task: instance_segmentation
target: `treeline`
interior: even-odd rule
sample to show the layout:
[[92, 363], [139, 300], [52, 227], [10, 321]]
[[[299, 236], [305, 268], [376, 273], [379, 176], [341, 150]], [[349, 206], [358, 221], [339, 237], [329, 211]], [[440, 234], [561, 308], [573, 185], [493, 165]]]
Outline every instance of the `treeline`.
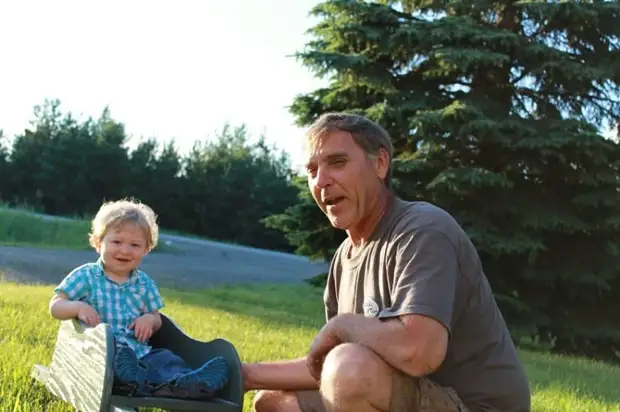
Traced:
[[293, 250], [281, 232], [267, 227], [261, 222], [265, 217], [282, 212], [296, 201], [298, 190], [291, 182], [293, 176], [288, 156], [266, 143], [263, 137], [252, 141], [244, 126], [234, 127], [225, 124], [214, 139], [196, 142], [187, 155], [180, 154], [173, 140], [163, 143], [154, 138], [144, 139], [130, 150], [123, 124], [115, 120], [106, 107], [98, 119], [76, 120], [71, 113], [63, 113], [59, 100], [48, 100], [35, 108], [32, 126], [14, 138], [11, 145], [6, 135], [0, 142], [0, 200], [11, 205], [26, 205], [38, 211], [55, 215], [92, 217], [103, 200], [133, 197], [152, 206], [158, 214], [163, 228], [230, 242], [283, 251]]

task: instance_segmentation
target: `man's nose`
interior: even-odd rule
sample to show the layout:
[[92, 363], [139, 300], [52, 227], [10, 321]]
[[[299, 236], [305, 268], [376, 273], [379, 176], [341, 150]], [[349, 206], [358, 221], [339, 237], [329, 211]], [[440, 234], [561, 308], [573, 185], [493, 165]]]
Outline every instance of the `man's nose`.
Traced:
[[317, 171], [316, 177], [315, 179], [317, 187], [322, 188], [328, 187], [328, 186], [332, 184], [332, 178], [330, 173], [329, 172], [326, 168], [318, 168]]

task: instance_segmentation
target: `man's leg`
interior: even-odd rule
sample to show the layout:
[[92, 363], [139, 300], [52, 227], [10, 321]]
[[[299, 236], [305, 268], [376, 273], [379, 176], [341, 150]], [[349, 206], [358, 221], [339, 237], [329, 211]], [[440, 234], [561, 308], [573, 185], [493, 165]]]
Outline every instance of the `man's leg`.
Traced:
[[326, 412], [346, 412], [351, 411], [370, 412], [468, 412], [454, 390], [440, 386], [427, 378], [415, 378], [393, 368], [372, 351], [364, 346], [349, 343], [340, 345], [331, 351], [326, 358], [322, 375], [321, 392]]
[[[362, 345], [348, 343], [337, 346], [327, 356], [324, 363], [321, 379], [321, 392], [327, 412], [353, 411], [364, 412], [390, 411], [392, 393], [394, 370], [375, 353]], [[417, 401], [417, 395], [416, 391], [411, 391], [410, 395], [406, 400], [412, 407]], [[411, 387], [415, 386], [412, 380]], [[416, 410], [412, 408], [408, 412]]]
[[425, 378], [420, 378], [418, 386], [420, 393], [420, 399], [421, 403], [420, 408], [421, 411], [439, 412], [469, 412], [467, 408], [454, 390], [450, 388], [443, 387]]
[[[296, 392], [280, 391], [258, 391], [253, 400], [253, 411], [258, 412], [311, 412], [312, 410], [301, 409], [300, 402]], [[315, 395], [314, 397], [322, 407], [321, 399], [317, 391], [308, 391]]]
[[254, 411], [259, 412], [347, 412], [351, 411], [362, 412], [467, 412], [466, 408], [452, 389], [442, 387], [425, 378], [414, 378], [392, 368], [372, 351], [360, 345], [348, 343], [337, 346], [329, 353], [324, 362], [320, 391], [302, 391], [298, 392], [266, 391], [259, 392], [254, 400]]
[[359, 345], [351, 344], [342, 344], [333, 349], [325, 359], [321, 381], [321, 396], [318, 391], [301, 391], [295, 392], [273, 391], [261, 391], [256, 396], [253, 404], [255, 412], [309, 412], [354, 411], [358, 412], [373, 411], [389, 411], [390, 406], [391, 384], [392, 369], [376, 355], [371, 351]]

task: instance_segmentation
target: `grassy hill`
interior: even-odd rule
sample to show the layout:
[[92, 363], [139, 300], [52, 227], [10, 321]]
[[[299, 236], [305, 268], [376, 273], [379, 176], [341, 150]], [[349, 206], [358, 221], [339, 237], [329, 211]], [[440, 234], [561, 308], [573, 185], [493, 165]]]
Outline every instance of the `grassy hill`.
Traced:
[[[83, 250], [92, 249], [88, 242], [88, 236], [91, 222], [84, 219], [71, 219], [45, 216], [37, 214], [27, 210], [3, 208], [0, 204], [0, 245], [7, 246], [26, 246], [42, 248], [55, 248]], [[160, 241], [153, 252], [171, 252], [175, 249]]]

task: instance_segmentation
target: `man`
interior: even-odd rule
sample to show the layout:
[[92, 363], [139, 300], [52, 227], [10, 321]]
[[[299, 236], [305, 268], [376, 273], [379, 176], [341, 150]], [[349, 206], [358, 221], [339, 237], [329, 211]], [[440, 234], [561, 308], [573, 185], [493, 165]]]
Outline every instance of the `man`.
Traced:
[[474, 247], [462, 229], [448, 213], [426, 202], [405, 202], [390, 192], [390, 177], [393, 147], [387, 132], [377, 124], [361, 116], [331, 113], [321, 116], [307, 132], [308, 180], [314, 199], [334, 227], [345, 230], [348, 236], [338, 249], [331, 264], [324, 296], [327, 322], [316, 337], [307, 356], [297, 360], [242, 365], [247, 390], [263, 389], [254, 398], [254, 409], [259, 412], [364, 411], [441, 412], [477, 411], [530, 412], [529, 384]]

